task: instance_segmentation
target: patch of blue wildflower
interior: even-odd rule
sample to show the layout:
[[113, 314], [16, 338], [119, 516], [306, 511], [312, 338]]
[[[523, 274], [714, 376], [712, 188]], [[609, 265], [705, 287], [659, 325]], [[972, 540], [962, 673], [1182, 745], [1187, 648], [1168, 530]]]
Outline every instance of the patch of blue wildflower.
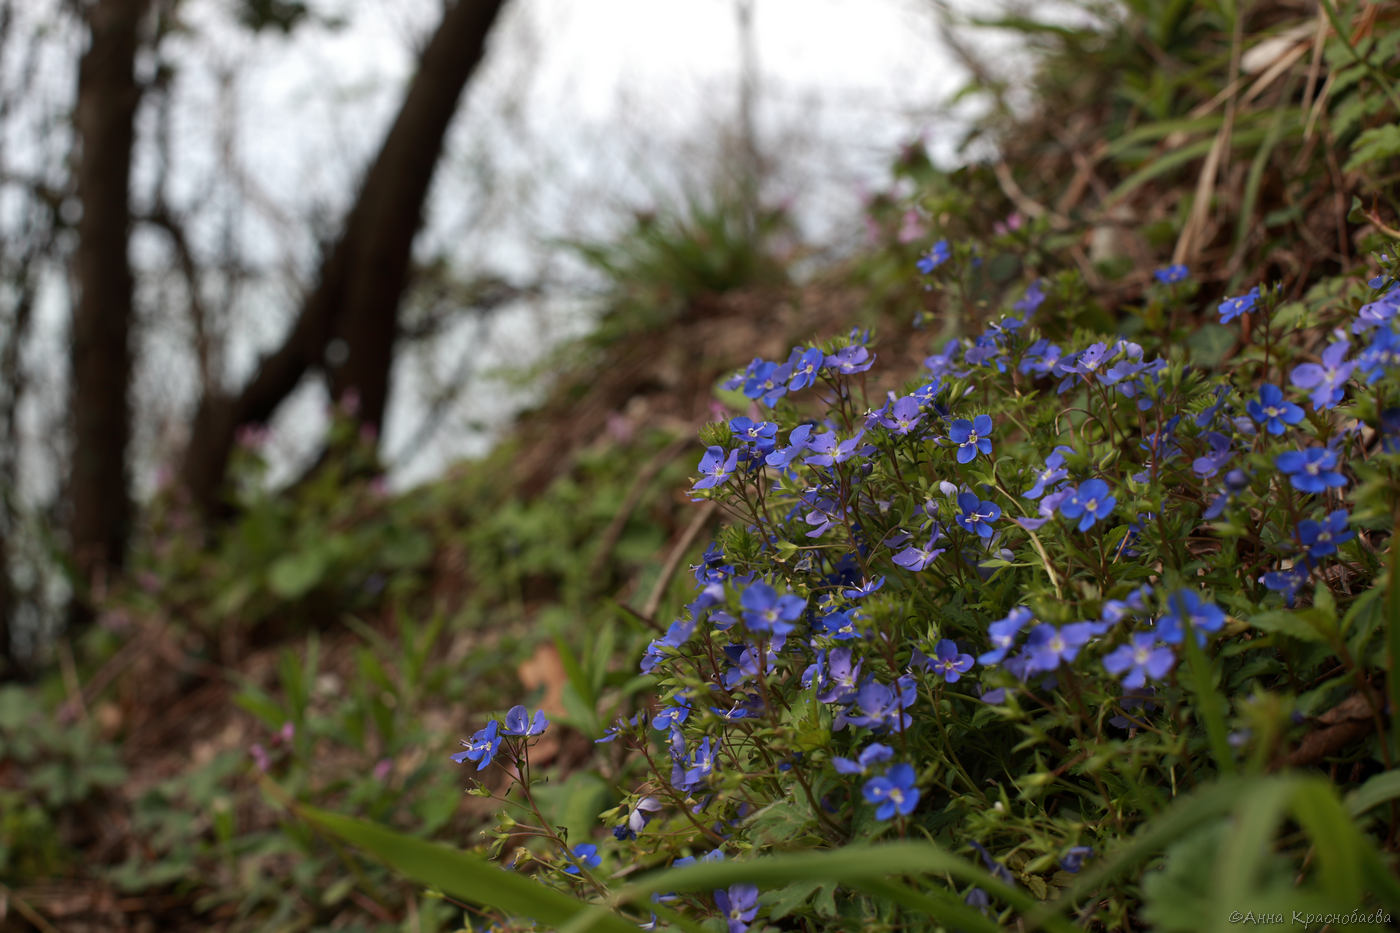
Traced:
[[[1380, 601], [1370, 597], [1400, 497], [1400, 366], [1396, 288], [1367, 295], [1338, 327], [1366, 345], [1275, 320], [1279, 291], [1264, 282], [1218, 304], [1172, 309], [1238, 329], [1239, 353], [1207, 368], [1172, 341], [1066, 329], [1033, 317], [1052, 292], [1036, 277], [1012, 306], [989, 317], [981, 331], [928, 348], [922, 372], [883, 372], [885, 351], [863, 331], [750, 364], [726, 383], [748, 406], [707, 427], [690, 496], [719, 505], [728, 519], [693, 568], [693, 590], [656, 627], [639, 667], [656, 700], [629, 710], [624, 692], [607, 736], [619, 787], [587, 850], [549, 838], [560, 876], [588, 875], [597, 857], [643, 868], [688, 864], [705, 852], [733, 859], [902, 838], [930, 840], [979, 860], [1000, 880], [1049, 900], [1062, 894], [1072, 875], [1189, 789], [1240, 768], [1271, 769], [1306, 759], [1312, 716], [1351, 695], [1378, 717], [1389, 715], [1360, 685], [1378, 684], [1385, 661]], [[745, 931], [781, 903], [819, 928], [823, 920], [790, 891], [742, 884], [663, 901], [676, 910]], [[456, 758], [467, 764], [518, 763], [537, 733], [522, 709], [476, 733]], [[1184, 266], [1158, 269], [1153, 301], [1195, 301]], [[1111, 883], [1082, 909], [1135, 910], [1134, 889]], [[930, 277], [967, 250], [940, 239], [918, 265]], [[832, 908], [862, 917], [869, 896], [841, 888]], [[969, 885], [957, 897], [989, 910], [1005, 908], [992, 893]], [[1352, 745], [1348, 755], [1385, 767], [1374, 748]]]

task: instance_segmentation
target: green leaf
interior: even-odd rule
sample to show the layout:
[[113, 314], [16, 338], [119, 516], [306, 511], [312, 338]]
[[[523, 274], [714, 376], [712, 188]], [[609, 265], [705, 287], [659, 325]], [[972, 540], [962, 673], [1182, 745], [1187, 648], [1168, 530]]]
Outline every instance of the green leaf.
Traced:
[[1365, 130], [1359, 135], [1352, 146], [1352, 153], [1344, 166], [1344, 171], [1350, 172], [1365, 164], [1400, 155], [1400, 124], [1391, 123]]
[[[746, 861], [702, 863], [653, 874], [625, 888], [615, 896], [618, 902], [644, 904], [653, 892], [706, 891], [743, 881], [767, 887], [805, 881], [830, 882], [885, 898], [968, 931], [997, 931], [1001, 926], [964, 904], [960, 893], [943, 886], [945, 877], [974, 884], [1021, 913], [1043, 909], [1041, 905], [1024, 891], [1001, 882], [979, 866], [927, 842], [899, 842], [876, 846], [848, 846], [840, 849], [783, 854]], [[567, 928], [567, 933], [581, 933], [606, 916], [605, 907], [594, 907], [588, 915]], [[1078, 927], [1054, 913], [1040, 918], [1044, 927], [1056, 933], [1072, 933]], [[940, 876], [936, 886], [915, 889], [892, 879], [914, 876]], [[1058, 911], [1068, 902], [1061, 901], [1047, 910]]]
[[1251, 626], [1262, 631], [1286, 635], [1305, 641], [1319, 642], [1327, 640], [1318, 629], [1297, 612], [1286, 610], [1274, 610], [1249, 617], [1248, 621]]
[[[589, 906], [526, 877], [505, 870], [478, 856], [402, 834], [361, 820], [298, 804], [294, 808], [304, 819], [328, 833], [351, 843], [406, 877], [460, 899], [514, 916], [531, 918], [548, 927], [561, 927], [583, 914]], [[590, 928], [615, 933], [635, 933], [635, 926], [610, 911], [590, 919]]]
[[328, 567], [327, 553], [319, 547], [290, 554], [277, 560], [269, 570], [268, 584], [273, 593], [282, 599], [291, 600], [300, 598], [321, 582]]

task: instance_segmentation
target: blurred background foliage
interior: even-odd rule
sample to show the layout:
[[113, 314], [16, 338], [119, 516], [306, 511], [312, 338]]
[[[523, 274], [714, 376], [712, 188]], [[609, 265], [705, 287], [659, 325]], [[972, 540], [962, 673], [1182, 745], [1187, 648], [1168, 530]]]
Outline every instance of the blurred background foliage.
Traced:
[[[889, 185], [869, 197], [866, 248], [815, 262], [779, 205], [763, 203], [753, 187], [719, 183], [655, 212], [639, 213], [615, 236], [570, 245], [602, 278], [595, 328], [521, 376], [550, 379], [540, 401], [490, 454], [408, 493], [390, 493], [377, 477], [374, 439], [349, 412], [336, 409], [322, 467], [289, 486], [270, 482], [262, 438], [244, 433], [231, 463], [231, 517], [211, 526], [176, 485], [140, 510], [126, 566], [94, 592], [97, 623], [46, 646], [29, 680], [0, 690], [0, 929], [453, 929], [459, 910], [345, 851], [289, 817], [258, 781], [264, 771], [303, 801], [469, 847], [492, 810], [461, 794], [462, 778], [446, 757], [482, 716], [520, 702], [544, 708], [557, 723], [537, 762], [552, 771], [548, 815], [582, 834], [607, 805], [615, 752], [591, 741], [616, 714], [628, 714], [647, 681], [634, 675], [641, 647], [674, 617], [714, 515], [684, 497], [717, 381], [755, 356], [781, 357], [792, 344], [877, 324], [883, 353], [920, 359], [947, 336], [966, 332], [1046, 267], [1074, 268], [1043, 286], [1084, 295], [1095, 319], [1050, 325], [1113, 324], [1112, 308], [1146, 304], [1152, 268], [1186, 262], [1198, 287], [1197, 318], [1157, 321], [1164, 331], [1202, 346], [1232, 340], [1211, 322], [1215, 300], [1249, 283], [1272, 281], [1319, 312], [1378, 240], [1400, 227], [1400, 7], [1383, 3], [1086, 1], [1049, 8], [1019, 3], [971, 18], [946, 10], [945, 35], [973, 77], [960, 95], [983, 108], [962, 139], [959, 167], [936, 166], [921, 143], [891, 155]], [[985, 269], [958, 308], [920, 286], [913, 264], [936, 238], [956, 244], [976, 234], [1013, 246], [1021, 264]], [[1030, 75], [1006, 74], [978, 43], [987, 30], [1034, 51]], [[247, 4], [260, 28], [292, 29], [305, 10], [300, 3]]]

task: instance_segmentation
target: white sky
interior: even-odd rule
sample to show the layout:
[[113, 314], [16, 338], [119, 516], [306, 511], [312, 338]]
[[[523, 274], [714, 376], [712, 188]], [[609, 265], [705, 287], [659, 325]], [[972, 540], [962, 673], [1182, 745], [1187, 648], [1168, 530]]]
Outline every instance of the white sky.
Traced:
[[[524, 275], [558, 259], [539, 244], [616, 229], [627, 208], [651, 207], [657, 195], [703, 181], [712, 136], [737, 110], [740, 41], [733, 0], [513, 0], [492, 38], [491, 53], [471, 86], [453, 133], [452, 154], [439, 168], [423, 244], [446, 250], [459, 263]], [[343, 28], [304, 25], [289, 38], [269, 33], [254, 37], [232, 24], [228, 0], [189, 0], [181, 6], [189, 31], [166, 46], [178, 67], [173, 121], [177, 164], [167, 179], [176, 209], [198, 209], [194, 237], [212, 255], [227, 235], [219, 204], [231, 199], [216, 139], [230, 99], [238, 117], [232, 152], [251, 191], [270, 208], [228, 227], [247, 256], [267, 265], [290, 265], [311, 278], [317, 242], [303, 219], [312, 211], [322, 218], [321, 235], [332, 232], [364, 165], [376, 149], [414, 64], [413, 47], [438, 19], [438, 0], [314, 0], [319, 16], [344, 20]], [[781, 164], [773, 194], [788, 201], [807, 232], [835, 245], [859, 240], [862, 195], [881, 184], [897, 148], [922, 135], [937, 156], [951, 157], [952, 125], [940, 106], [962, 79], [938, 45], [930, 4], [921, 0], [754, 0], [754, 36], [760, 80], [756, 114], [759, 141]], [[426, 368], [445, 376], [468, 353], [504, 363], [527, 360], [541, 349], [539, 335], [577, 329], [579, 318], [532, 307], [500, 316], [482, 348], [464, 325], [431, 357], [404, 360], [397, 369], [386, 448], [394, 453], [418, 426]], [[461, 456], [480, 453], [513, 407], [502, 384], [476, 374], [435, 444], [395, 472], [396, 485], [421, 481]], [[191, 368], [181, 357], [182, 323], [158, 324], [149, 343], [161, 347], [139, 374], [138, 393], [153, 393], [166, 425], [180, 425], [195, 388]], [[241, 310], [230, 373], [238, 378], [279, 338], [296, 302], [281, 287], [250, 291]], [[326, 399], [308, 390], [279, 419], [278, 458], [290, 465], [317, 445]], [[180, 439], [148, 426], [140, 437], [138, 482], [148, 489], [155, 472], [152, 460]], [[138, 202], [162, 177], [149, 156], [135, 166]], [[36, 343], [61, 349], [64, 324], [60, 307]], [[484, 204], [480, 176], [489, 170], [500, 204]], [[134, 256], [157, 256], [158, 240], [136, 241]], [[57, 87], [71, 87], [72, 72], [51, 76]], [[148, 134], [155, 123], [147, 109], [141, 129]]]

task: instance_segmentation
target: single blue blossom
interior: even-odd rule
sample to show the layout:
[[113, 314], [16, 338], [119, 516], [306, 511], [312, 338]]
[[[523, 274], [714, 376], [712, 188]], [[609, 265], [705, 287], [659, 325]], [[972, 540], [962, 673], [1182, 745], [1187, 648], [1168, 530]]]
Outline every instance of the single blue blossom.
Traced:
[[748, 883], [738, 883], [726, 889], [714, 890], [714, 897], [716, 905], [727, 924], [727, 933], [745, 933], [757, 914], [759, 888], [754, 884]]
[[870, 778], [861, 789], [867, 802], [877, 804], [876, 819], [889, 820], [897, 814], [910, 815], [916, 807], [921, 793], [914, 785], [915, 773], [912, 764], [901, 763], [892, 767], [886, 776]]
[[1298, 530], [1299, 541], [1311, 558], [1316, 559], [1336, 553], [1338, 545], [1354, 537], [1355, 533], [1347, 528], [1349, 515], [1344, 508], [1332, 512], [1321, 522], [1313, 520], [1304, 520], [1299, 523]]
[[1135, 689], [1144, 686], [1147, 679], [1159, 680], [1167, 674], [1175, 664], [1175, 655], [1169, 647], [1159, 644], [1156, 632], [1134, 632], [1128, 644], [1121, 645], [1103, 658], [1104, 669], [1111, 675], [1118, 676], [1126, 675], [1122, 681], [1124, 688]]
[[989, 415], [981, 414], [972, 419], [956, 419], [949, 428], [949, 439], [958, 446], [957, 461], [964, 464], [974, 459], [979, 452], [990, 456], [992, 449], [990, 435], [993, 429], [993, 422]]
[[563, 870], [569, 874], [578, 874], [580, 870], [579, 865], [591, 869], [601, 866], [601, 858], [598, 854], [596, 844], [584, 843], [575, 847], [570, 856], [572, 862]]
[[1059, 628], [1047, 623], [1041, 623], [1031, 630], [1027, 645], [1032, 671], [1048, 672], [1056, 669], [1064, 661], [1073, 661], [1078, 653], [1094, 634], [1091, 623], [1081, 622], [1069, 624]]
[[959, 652], [958, 647], [954, 641], [947, 639], [939, 640], [935, 650], [935, 657], [929, 661], [929, 667], [936, 674], [942, 676], [947, 683], [954, 683], [974, 665], [973, 655]]
[[1260, 287], [1256, 286], [1247, 293], [1241, 296], [1228, 298], [1221, 302], [1218, 308], [1220, 323], [1225, 324], [1244, 314], [1252, 312], [1260, 297]]
[[722, 447], [710, 445], [702, 457], [698, 469], [702, 476], [695, 484], [693, 488], [698, 490], [715, 487], [725, 482], [737, 468], [739, 451], [735, 449], [726, 454]]
[[1264, 426], [1268, 433], [1278, 435], [1285, 432], [1286, 426], [1296, 424], [1304, 418], [1304, 411], [1297, 405], [1284, 399], [1282, 389], [1278, 386], [1270, 384], [1261, 385], [1259, 398], [1248, 403], [1246, 407], [1249, 414], [1255, 421]]
[[981, 655], [977, 659], [978, 663], [985, 665], [1000, 664], [1013, 645], [1017, 635], [1032, 618], [1030, 610], [1024, 606], [1017, 606], [1006, 617], [990, 624], [988, 631], [994, 649]]
[[855, 760], [838, 757], [833, 757], [833, 766], [838, 773], [852, 775], [866, 775], [873, 766], [890, 760], [893, 756], [893, 749], [889, 746], [879, 743], [872, 743], [861, 751]]
[[963, 492], [956, 499], [962, 512], [955, 517], [959, 525], [969, 532], [974, 532], [982, 538], [989, 538], [993, 535], [992, 523], [1001, 517], [1002, 513], [1001, 507], [989, 500], [983, 500], [974, 492]]
[[941, 239], [934, 243], [929, 252], [919, 259], [916, 264], [918, 271], [925, 275], [930, 274], [949, 259], [951, 254], [950, 247], [946, 239]]
[[495, 720], [491, 720], [486, 727], [476, 732], [470, 740], [461, 742], [467, 749], [451, 756], [452, 760], [460, 764], [467, 760], [478, 762], [477, 770], [480, 771], [489, 765], [498, 749], [501, 739], [498, 733], [499, 723]]
[[1350, 345], [1346, 340], [1333, 342], [1323, 353], [1320, 364], [1310, 363], [1302, 364], [1294, 368], [1290, 376], [1290, 381], [1295, 387], [1312, 390], [1313, 407], [1318, 410], [1331, 408], [1343, 399], [1345, 392], [1345, 385], [1357, 363], [1345, 360]]
[[744, 622], [751, 631], [779, 635], [790, 633], [794, 628], [793, 623], [803, 612], [807, 601], [790, 593], [780, 596], [772, 586], [760, 581], [748, 586], [741, 596]]
[[1288, 451], [1281, 454], [1275, 460], [1276, 467], [1289, 478], [1292, 485], [1304, 493], [1320, 493], [1331, 487], [1346, 486], [1346, 478], [1336, 470], [1338, 460], [1336, 452], [1326, 447], [1311, 447], [1301, 451]]
[[1188, 268], [1182, 264], [1174, 264], [1155, 270], [1154, 276], [1157, 281], [1163, 284], [1175, 284], [1185, 280], [1189, 274]]
[[1103, 480], [1095, 478], [1085, 482], [1076, 489], [1073, 494], [1059, 504], [1061, 514], [1070, 519], [1080, 518], [1077, 527], [1079, 531], [1086, 531], [1098, 521], [1111, 514], [1116, 504], [1116, 498], [1109, 494], [1109, 487]]
[[542, 734], [548, 726], [548, 721], [545, 716], [543, 710], [537, 710], [532, 720], [523, 705], [517, 705], [509, 709], [505, 717], [505, 727], [501, 734], [511, 736], [532, 736]]

